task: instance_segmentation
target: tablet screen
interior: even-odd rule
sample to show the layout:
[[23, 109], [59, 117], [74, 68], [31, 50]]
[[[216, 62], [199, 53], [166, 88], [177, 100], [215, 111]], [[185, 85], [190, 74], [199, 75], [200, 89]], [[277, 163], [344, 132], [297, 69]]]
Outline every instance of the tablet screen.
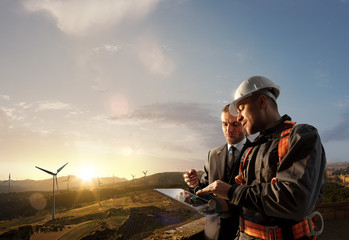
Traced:
[[196, 209], [194, 210], [204, 211], [208, 210], [209, 206], [208, 200], [202, 198], [194, 194], [179, 188], [167, 189], [153, 189], [156, 191], [165, 195], [190, 207]]

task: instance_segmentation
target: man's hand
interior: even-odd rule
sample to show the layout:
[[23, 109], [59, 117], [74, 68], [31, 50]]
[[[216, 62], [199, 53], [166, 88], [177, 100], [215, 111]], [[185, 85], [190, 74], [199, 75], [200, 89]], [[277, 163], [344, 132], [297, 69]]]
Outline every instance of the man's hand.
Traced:
[[222, 212], [228, 212], [229, 210], [229, 208], [228, 201], [219, 197], [215, 197], [215, 200], [220, 204]]
[[217, 180], [215, 181], [206, 187], [196, 192], [197, 195], [207, 194], [211, 194], [212, 193], [217, 196], [224, 199], [229, 200], [228, 197], [228, 192], [232, 185], [226, 183], [220, 180]]
[[196, 170], [192, 169], [183, 175], [184, 179], [184, 180], [190, 188], [195, 188], [199, 183], [198, 176]]

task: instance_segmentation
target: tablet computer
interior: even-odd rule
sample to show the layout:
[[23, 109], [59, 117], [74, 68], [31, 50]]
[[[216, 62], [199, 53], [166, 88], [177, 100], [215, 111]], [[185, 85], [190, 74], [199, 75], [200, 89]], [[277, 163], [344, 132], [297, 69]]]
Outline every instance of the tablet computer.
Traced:
[[155, 191], [160, 193], [187, 206], [200, 212], [205, 213], [215, 210], [216, 206], [216, 202], [213, 200], [207, 200], [187, 191], [180, 188], [164, 188], [160, 189], [154, 189]]

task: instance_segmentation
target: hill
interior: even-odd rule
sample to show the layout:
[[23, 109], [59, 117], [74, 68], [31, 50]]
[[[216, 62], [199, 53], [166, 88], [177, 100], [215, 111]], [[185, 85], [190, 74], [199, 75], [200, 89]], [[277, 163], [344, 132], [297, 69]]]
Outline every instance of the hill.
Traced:
[[[149, 186], [156, 187], [164, 185], [176, 185], [180, 184], [180, 185], [184, 183], [183, 178], [183, 176], [184, 172], [164, 172], [162, 173], [157, 173], [152, 175], [140, 177], [141, 178], [136, 178], [132, 180], [121, 182], [118, 184], [116, 184], [120, 187], [133, 186], [139, 186], [139, 185], [148, 187]], [[103, 184], [102, 188], [108, 188], [112, 186], [112, 184]], [[199, 171], [198, 174], [199, 176], [203, 173]]]
[[344, 161], [346, 162], [328, 162], [327, 165], [327, 169], [330, 170], [336, 170], [341, 168], [345, 169], [345, 168], [349, 167], [349, 161]]

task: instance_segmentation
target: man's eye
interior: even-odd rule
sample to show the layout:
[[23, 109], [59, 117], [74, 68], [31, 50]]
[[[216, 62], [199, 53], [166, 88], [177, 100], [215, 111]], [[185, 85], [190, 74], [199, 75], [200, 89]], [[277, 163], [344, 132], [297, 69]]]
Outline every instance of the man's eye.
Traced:
[[237, 110], [240, 112], [244, 109], [244, 106], [242, 105], [240, 105]]

